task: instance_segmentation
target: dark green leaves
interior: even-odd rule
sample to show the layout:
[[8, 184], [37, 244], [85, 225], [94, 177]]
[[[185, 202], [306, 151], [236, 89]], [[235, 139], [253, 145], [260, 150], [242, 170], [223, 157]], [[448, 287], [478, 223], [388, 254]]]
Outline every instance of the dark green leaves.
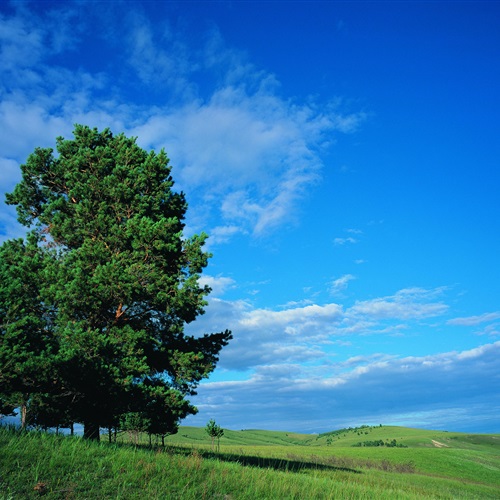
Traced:
[[[30, 360], [43, 359], [50, 374], [52, 392], [71, 395], [72, 407], [65, 415], [92, 425], [109, 425], [120, 420], [118, 415], [131, 412], [131, 400], [140, 388], [145, 407], [132, 409], [137, 412], [159, 405], [178, 419], [195, 410], [182, 397], [194, 393], [195, 386], [214, 369], [219, 351], [232, 338], [229, 331], [194, 339], [183, 335], [183, 326], [202, 313], [209, 287], [199, 287], [198, 278], [208, 262], [209, 255], [203, 251], [206, 234], [196, 235], [186, 240], [182, 235], [187, 205], [183, 194], [175, 192], [167, 157], [163, 151], [147, 153], [136, 144], [135, 139], [76, 125], [73, 140], [57, 139], [57, 155], [52, 150], [36, 148], [22, 167], [22, 180], [7, 198], [8, 203], [16, 205], [20, 223], [34, 228], [27, 242], [7, 242], [2, 249], [0, 303], [3, 326], [0, 341], [0, 360], [5, 366], [11, 351], [22, 357], [26, 376]], [[30, 393], [38, 389], [27, 386], [15, 372], [9, 372], [21, 389]], [[16, 334], [23, 339], [21, 352], [12, 339]]]

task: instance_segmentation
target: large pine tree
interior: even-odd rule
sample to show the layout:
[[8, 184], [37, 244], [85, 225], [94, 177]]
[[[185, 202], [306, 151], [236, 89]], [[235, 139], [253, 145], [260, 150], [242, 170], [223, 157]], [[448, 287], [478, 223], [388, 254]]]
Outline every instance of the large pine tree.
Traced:
[[[232, 338], [229, 331], [194, 337], [185, 335], [184, 326], [202, 314], [209, 288], [199, 284], [199, 277], [210, 256], [202, 249], [207, 235], [182, 236], [187, 205], [184, 194], [174, 191], [169, 161], [165, 153], [146, 152], [136, 144], [135, 139], [76, 125], [73, 140], [57, 139], [57, 155], [50, 149], [36, 148], [22, 167], [22, 180], [7, 197], [7, 203], [16, 205], [19, 221], [30, 228], [31, 251], [37, 256], [36, 278], [26, 272], [19, 299], [26, 302], [26, 316], [33, 319], [22, 335], [37, 335], [43, 346], [31, 355], [44, 356], [45, 365], [50, 372], [39, 389], [25, 388], [21, 379], [5, 367], [13, 392], [30, 394], [38, 390], [46, 401], [54, 398], [68, 406], [63, 418], [83, 423], [85, 437], [99, 439], [99, 426], [117, 426], [122, 416], [131, 412], [148, 413], [154, 407], [157, 427], [174, 431], [179, 420], [197, 411], [185, 397], [194, 394], [197, 384], [214, 369], [221, 349]], [[8, 357], [12, 321], [23, 321], [10, 293], [0, 294], [0, 351]], [[5, 242], [1, 260], [1, 289], [8, 290], [9, 273], [16, 272], [5, 256], [16, 252], [26, 261], [27, 246], [19, 242]]]

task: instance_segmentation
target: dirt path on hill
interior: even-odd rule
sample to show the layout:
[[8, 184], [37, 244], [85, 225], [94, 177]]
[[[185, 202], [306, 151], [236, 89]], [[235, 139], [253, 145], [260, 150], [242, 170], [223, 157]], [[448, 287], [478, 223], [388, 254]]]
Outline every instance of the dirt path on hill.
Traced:
[[434, 446], [439, 448], [446, 447], [450, 447], [447, 445], [442, 443], [435, 440], [431, 440]]

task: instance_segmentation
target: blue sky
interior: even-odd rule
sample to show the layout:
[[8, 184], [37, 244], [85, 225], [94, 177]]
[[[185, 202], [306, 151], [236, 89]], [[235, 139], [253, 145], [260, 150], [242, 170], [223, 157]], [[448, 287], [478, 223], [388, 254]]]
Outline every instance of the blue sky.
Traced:
[[[223, 351], [218, 368], [193, 399], [200, 412], [183, 423], [204, 426], [211, 417], [226, 429], [258, 428], [318, 433], [346, 426], [381, 423], [461, 431], [500, 432], [500, 384], [500, 205], [498, 199], [500, 183], [500, 4], [496, 2], [96, 2], [2, 2], [0, 6], [0, 192], [9, 192], [19, 179], [19, 166], [36, 146], [52, 147], [58, 135], [69, 137], [76, 122], [137, 136], [142, 148], [168, 151], [177, 188], [185, 191], [190, 205], [186, 233], [207, 232], [213, 258], [202, 279], [213, 288], [205, 315], [188, 327], [192, 334], [231, 328], [235, 340]], [[24, 234], [9, 206], [0, 207], [0, 241]]]

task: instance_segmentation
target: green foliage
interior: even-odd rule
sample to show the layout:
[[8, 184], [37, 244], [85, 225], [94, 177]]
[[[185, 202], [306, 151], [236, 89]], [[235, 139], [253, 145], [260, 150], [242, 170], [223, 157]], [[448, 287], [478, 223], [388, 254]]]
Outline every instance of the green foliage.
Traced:
[[22, 407], [22, 426], [26, 426], [27, 405], [31, 394], [51, 390], [53, 383], [51, 376], [54, 369], [53, 355], [56, 344], [50, 329], [54, 318], [50, 307], [45, 304], [42, 297], [41, 284], [43, 280], [43, 274], [47, 260], [39, 245], [39, 237], [35, 234], [29, 234], [26, 242], [20, 239], [8, 241], [0, 246], [0, 383], [1, 392], [0, 398], [3, 402], [2, 414], [12, 412], [12, 408]]
[[138, 412], [129, 412], [122, 415], [121, 416], [119, 424], [121, 429], [128, 432], [135, 445], [139, 444], [139, 437], [141, 432], [146, 432], [148, 428], [150, 423], [148, 419], [142, 413]]
[[327, 432], [319, 435], [320, 438], [325, 436], [332, 437], [346, 435], [349, 433], [355, 433], [359, 436], [362, 432], [366, 433], [376, 427], [366, 425], [362, 425], [358, 427], [349, 427]]
[[184, 195], [174, 191], [169, 161], [164, 151], [148, 153], [137, 146], [135, 139], [76, 125], [73, 140], [57, 139], [57, 155], [50, 149], [36, 148], [22, 167], [22, 180], [7, 197], [7, 202], [16, 206], [20, 223], [32, 228], [26, 240], [7, 241], [0, 249], [0, 356], [2, 401], [27, 406], [34, 394], [42, 394], [46, 403], [51, 398], [67, 408], [63, 420], [84, 422], [87, 436], [98, 437], [98, 426], [111, 428], [119, 425], [121, 415], [140, 412], [151, 422], [150, 430], [165, 435], [176, 430], [179, 420], [197, 411], [184, 397], [195, 394], [197, 384], [214, 370], [220, 351], [232, 337], [229, 331], [194, 337], [184, 335], [184, 325], [203, 313], [209, 287], [199, 285], [199, 277], [210, 256], [203, 250], [206, 234], [183, 238], [184, 221], [187, 205]]
[[217, 440], [217, 451], [220, 451], [220, 439], [224, 434], [224, 430], [217, 424], [216, 424], [215, 420], [211, 419], [207, 424], [205, 428], [206, 433], [211, 437], [212, 444], [212, 448], [214, 448], [214, 441]]

